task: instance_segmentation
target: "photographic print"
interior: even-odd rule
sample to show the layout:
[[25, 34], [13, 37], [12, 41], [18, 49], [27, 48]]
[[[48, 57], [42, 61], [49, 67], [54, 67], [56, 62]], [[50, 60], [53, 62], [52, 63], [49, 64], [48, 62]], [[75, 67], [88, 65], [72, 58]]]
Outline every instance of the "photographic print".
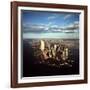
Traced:
[[28, 2], [12, 2], [11, 4], [12, 18], [11, 23], [12, 21], [12, 30], [11, 34], [12, 38], [11, 44], [13, 48], [11, 54], [12, 52], [11, 63], [11, 87], [16, 87], [37, 86], [42, 86], [55, 85], [70, 84], [87, 83], [87, 6], [70, 5], [54, 4], [31, 3]]
[[21, 13], [22, 29], [23, 47], [23, 75], [24, 77], [37, 76], [41, 76], [56, 75], [60, 75], [79, 74], [79, 29], [80, 13], [75, 13], [67, 12], [69, 13], [63, 12], [52, 12], [44, 11], [46, 12], [40, 11], [22, 10]]

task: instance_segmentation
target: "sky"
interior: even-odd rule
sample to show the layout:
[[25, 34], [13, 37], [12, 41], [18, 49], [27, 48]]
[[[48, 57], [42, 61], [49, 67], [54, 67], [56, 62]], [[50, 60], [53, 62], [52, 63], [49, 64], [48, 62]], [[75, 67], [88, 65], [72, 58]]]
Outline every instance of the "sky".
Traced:
[[71, 39], [75, 38], [78, 39], [79, 37], [79, 15], [80, 15], [79, 13], [61, 12], [41, 11], [36, 11], [26, 10], [22, 10], [21, 17], [22, 23], [21, 27], [22, 25], [23, 34], [23, 38], [73, 38]]

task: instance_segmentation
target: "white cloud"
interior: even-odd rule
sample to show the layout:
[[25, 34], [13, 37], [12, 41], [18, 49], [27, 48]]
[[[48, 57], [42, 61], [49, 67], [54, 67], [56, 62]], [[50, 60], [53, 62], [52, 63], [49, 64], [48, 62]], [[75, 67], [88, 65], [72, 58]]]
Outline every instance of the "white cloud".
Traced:
[[31, 24], [32, 25], [27, 25], [25, 26], [24, 24], [23, 29], [24, 33], [33, 32], [43, 32], [44, 28], [45, 30], [45, 25], [43, 25]]
[[54, 25], [54, 22], [48, 22], [48, 24], [46, 26], [50, 27]]
[[79, 22], [77, 21], [74, 22], [66, 26], [60, 28], [63, 30], [63, 32], [68, 33], [80, 32], [79, 31]]
[[74, 24], [79, 24], [79, 21], [75, 21]]
[[50, 22], [46, 25], [49, 26], [53, 24], [54, 23]]
[[58, 25], [53, 25], [50, 27], [54, 28], [58, 28]]
[[44, 30], [48, 31], [49, 29], [50, 28], [46, 26]]
[[64, 16], [64, 20], [65, 20], [71, 17], [71, 14], [68, 14]]
[[48, 19], [49, 20], [55, 19], [56, 18], [55, 14], [54, 16], [49, 16]]
[[62, 30], [58, 28], [59, 29], [55, 29], [52, 31], [57, 32], [64, 32]]
[[38, 32], [36, 33], [43, 32], [58, 32], [62, 33], [60, 32], [66, 33], [70, 33], [79, 32], [79, 23], [80, 22], [76, 21], [72, 23], [67, 25], [68, 26], [65, 26], [61, 27], [57, 25], [52, 22], [49, 22], [47, 25], [43, 24], [33, 24], [29, 25], [31, 24], [27, 25], [28, 24], [25, 25], [24, 23], [23, 28], [24, 28], [23, 31], [27, 33], [28, 32]]

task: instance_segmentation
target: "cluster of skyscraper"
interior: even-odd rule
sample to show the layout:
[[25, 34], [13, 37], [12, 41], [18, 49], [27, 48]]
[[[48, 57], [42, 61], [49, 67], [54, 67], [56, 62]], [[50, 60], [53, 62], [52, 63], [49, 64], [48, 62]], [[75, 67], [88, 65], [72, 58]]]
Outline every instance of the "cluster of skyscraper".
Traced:
[[[69, 54], [69, 50], [67, 46], [53, 43], [47, 42], [43, 41], [45, 40], [40, 40], [40, 45], [39, 49], [40, 49], [42, 53], [40, 55], [38, 51], [38, 54], [36, 56], [40, 57], [42, 60], [46, 60], [50, 59], [60, 61], [66, 61], [68, 58]], [[35, 51], [35, 53], [36, 53], [36, 52]]]

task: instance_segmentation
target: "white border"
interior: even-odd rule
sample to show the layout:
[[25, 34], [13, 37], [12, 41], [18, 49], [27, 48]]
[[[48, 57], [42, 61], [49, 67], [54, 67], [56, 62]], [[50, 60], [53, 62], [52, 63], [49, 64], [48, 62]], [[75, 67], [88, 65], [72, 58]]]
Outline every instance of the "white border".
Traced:
[[[38, 82], [53, 81], [59, 81], [74, 80], [83, 80], [84, 78], [84, 11], [82, 10], [77, 10], [65, 9], [61, 9], [49, 8], [45, 8], [31, 7], [18, 7], [18, 83], [31, 83]], [[80, 16], [80, 33], [79, 31], [80, 35], [79, 33], [80, 43], [80, 66], [79, 64], [80, 68], [80, 74], [78, 75], [67, 75], [53, 76], [49, 76], [35, 77], [27, 77], [21, 78], [21, 10], [32, 10], [47, 11], [58, 11], [61, 12], [61, 11], [65, 12], [63, 11], [68, 12], [74, 12], [81, 13]]]

